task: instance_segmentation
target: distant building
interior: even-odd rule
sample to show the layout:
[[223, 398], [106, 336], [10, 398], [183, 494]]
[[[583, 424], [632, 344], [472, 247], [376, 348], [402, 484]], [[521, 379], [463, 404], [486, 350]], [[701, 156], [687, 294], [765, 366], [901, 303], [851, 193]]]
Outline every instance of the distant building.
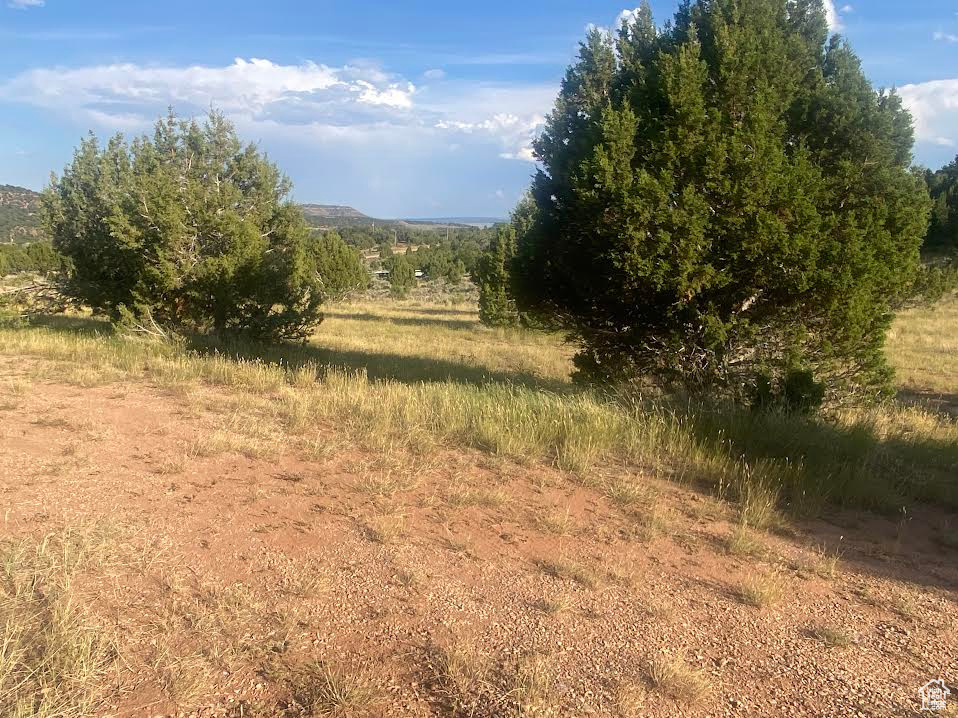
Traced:
[[[384, 269], [377, 270], [372, 270], [372, 275], [377, 278], [385, 280], [389, 278], [390, 272]], [[417, 279], [421, 279], [425, 277], [423, 270], [415, 270], [415, 276]]]

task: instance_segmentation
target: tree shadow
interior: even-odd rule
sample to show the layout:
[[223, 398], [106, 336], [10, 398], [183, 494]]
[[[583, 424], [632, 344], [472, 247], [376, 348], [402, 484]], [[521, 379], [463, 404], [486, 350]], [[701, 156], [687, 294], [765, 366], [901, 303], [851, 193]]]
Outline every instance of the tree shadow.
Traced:
[[29, 321], [30, 325], [42, 327], [61, 332], [77, 334], [85, 336], [106, 336], [114, 334], [114, 328], [109, 320], [95, 317], [64, 314], [38, 314], [30, 316]]
[[898, 398], [903, 404], [914, 406], [958, 420], [958, 393], [944, 393], [911, 389], [902, 389], [898, 394]]
[[[720, 405], [687, 403], [671, 407], [678, 421], [709, 454], [747, 462], [757, 481], [785, 478], [778, 485], [788, 521], [788, 539], [807, 547], [819, 546], [841, 557], [842, 564], [851, 570], [931, 588], [958, 592], [958, 443], [903, 432], [888, 439], [867, 422], [844, 426], [816, 418], [743, 410]], [[364, 372], [370, 381], [396, 381], [406, 383], [452, 382], [477, 386], [501, 382], [564, 394], [577, 391], [567, 383], [524, 372], [495, 371], [451, 361], [378, 352], [342, 351], [307, 345], [265, 345], [196, 336], [187, 345], [196, 352], [264, 362], [286, 368], [319, 367], [321, 371]], [[32, 318], [31, 323], [54, 331], [85, 336], [109, 336], [114, 332], [108, 321], [83, 316], [51, 315]], [[710, 496], [729, 475], [721, 473], [722, 462], [715, 462], [714, 474], [699, 461], [690, 483]]]
[[815, 519], [795, 520], [794, 525], [797, 535], [795, 541], [807, 547], [818, 548], [825, 553], [837, 557], [841, 568], [923, 587], [941, 589], [958, 594], [958, 515], [952, 510], [929, 504], [916, 504], [904, 509], [896, 516], [887, 516], [851, 509], [828, 509]]
[[439, 326], [456, 330], [477, 328], [481, 326], [477, 319], [470, 320], [462, 319], [444, 319], [428, 317], [400, 317], [379, 315], [370, 313], [329, 313], [328, 318], [342, 319], [354, 321], [385, 322], [397, 325], [414, 327]]
[[803, 496], [823, 496], [838, 506], [863, 506], [881, 513], [895, 512], [903, 505], [916, 501], [933, 503], [958, 511], [958, 442], [926, 436], [903, 428], [890, 436], [881, 435], [879, 422], [866, 417], [846, 426], [819, 417], [770, 412], [757, 412], [742, 408], [711, 404], [688, 404], [675, 412], [699, 442], [716, 453], [743, 460], [753, 468], [756, 480], [787, 477], [785, 498], [800, 511]]
[[[370, 381], [396, 381], [409, 384], [450, 382], [480, 386], [492, 383], [511, 384], [558, 393], [568, 393], [571, 389], [569, 384], [560, 380], [543, 377], [529, 372], [497, 370], [441, 359], [381, 352], [336, 350], [313, 345], [279, 344], [263, 344], [236, 338], [224, 338], [208, 335], [193, 335], [186, 338], [186, 348], [204, 356], [216, 354], [238, 360], [257, 361], [293, 369], [309, 366], [319, 367], [320, 371], [364, 372]], [[84, 336], [109, 336], [115, 333], [112, 325], [108, 320], [82, 316], [64, 315], [38, 315], [30, 318], [30, 324], [59, 332]]]
[[[731, 407], [686, 405], [675, 413], [709, 453], [746, 462], [750, 485], [770, 487], [780, 493], [780, 506], [788, 521], [783, 533], [791, 540], [839, 555], [843, 564], [865, 573], [951, 591], [958, 591], [958, 443], [905, 431], [891, 437], [882, 435], [874, 424], [865, 420], [846, 426], [817, 418], [744, 410]], [[720, 482], [729, 482], [719, 463], [712, 476], [705, 470], [691, 477], [693, 485], [704, 493], [713, 493]], [[745, 502], [748, 486], [731, 488]]]
[[201, 354], [217, 354], [239, 360], [258, 361], [293, 369], [314, 366], [323, 371], [340, 371], [348, 373], [364, 372], [369, 381], [394, 381], [410, 384], [450, 382], [480, 386], [492, 383], [512, 384], [559, 393], [569, 392], [570, 388], [567, 383], [526, 372], [501, 371], [440, 359], [381, 352], [339, 350], [310, 345], [263, 345], [250, 342], [220, 339], [206, 336], [197, 336], [189, 339], [188, 348]]
[[405, 307], [400, 305], [392, 308], [398, 311], [405, 312], [412, 314], [424, 314], [428, 316], [440, 316], [453, 315], [463, 317], [472, 317], [479, 318], [479, 309], [443, 309], [439, 307]]
[[439, 316], [450, 315], [478, 318], [478, 310], [471, 310], [434, 308], [418, 307], [405, 307], [401, 306], [390, 307], [391, 310], [397, 311], [401, 311], [419, 315]]

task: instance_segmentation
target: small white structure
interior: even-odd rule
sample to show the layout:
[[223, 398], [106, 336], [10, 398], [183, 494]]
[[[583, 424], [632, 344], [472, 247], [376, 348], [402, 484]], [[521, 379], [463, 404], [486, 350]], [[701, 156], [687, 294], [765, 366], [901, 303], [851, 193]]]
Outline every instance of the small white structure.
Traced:
[[[390, 272], [384, 269], [374, 270], [372, 272], [373, 276], [379, 279], [387, 280], [389, 278]], [[417, 279], [421, 279], [425, 276], [422, 270], [415, 270], [415, 276]]]

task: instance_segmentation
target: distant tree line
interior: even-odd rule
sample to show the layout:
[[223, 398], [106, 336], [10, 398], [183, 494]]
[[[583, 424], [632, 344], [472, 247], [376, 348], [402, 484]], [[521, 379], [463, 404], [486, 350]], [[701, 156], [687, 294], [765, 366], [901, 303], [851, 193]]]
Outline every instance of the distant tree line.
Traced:
[[954, 161], [936, 172], [926, 171], [925, 178], [932, 203], [931, 217], [926, 246], [930, 250], [958, 253], [958, 156]]
[[[446, 244], [441, 242], [435, 245], [419, 245], [416, 252], [409, 246], [404, 251], [394, 252], [392, 246], [384, 243], [379, 248], [379, 258], [373, 262], [373, 267], [382, 269], [388, 272], [388, 277], [394, 296], [405, 297], [410, 289], [417, 285], [417, 272], [421, 273], [422, 280], [428, 282], [441, 281], [454, 286], [461, 283], [467, 270], [461, 258]], [[470, 261], [475, 262], [481, 252], [477, 249], [474, 258]]]
[[397, 230], [373, 226], [365, 227], [345, 227], [337, 230], [347, 244], [365, 251], [377, 249], [380, 260], [385, 260], [397, 253], [403, 253], [411, 246], [417, 247], [418, 252], [409, 252], [409, 258], [415, 269], [421, 270], [431, 278], [445, 278], [451, 281], [459, 281], [454, 275], [453, 268], [459, 268], [458, 276], [470, 275], [474, 272], [480, 255], [489, 245], [491, 239], [495, 234], [495, 228], [463, 227], [450, 228], [448, 234], [443, 229], [421, 229], [404, 227]]
[[65, 257], [56, 251], [50, 241], [38, 241], [27, 244], [6, 244], [0, 245], [0, 277], [21, 273], [35, 273], [44, 275], [62, 272], [69, 268], [69, 263]]

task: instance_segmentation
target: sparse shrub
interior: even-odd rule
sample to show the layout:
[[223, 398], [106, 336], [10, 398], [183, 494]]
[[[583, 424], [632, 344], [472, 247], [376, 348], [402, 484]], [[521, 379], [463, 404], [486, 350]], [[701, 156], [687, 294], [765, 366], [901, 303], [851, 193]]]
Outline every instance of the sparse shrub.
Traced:
[[454, 711], [469, 711], [474, 708], [490, 685], [491, 668], [486, 657], [480, 654], [470, 643], [455, 643], [447, 646], [433, 646], [428, 657], [428, 661], [432, 676], [433, 687]]
[[308, 715], [313, 716], [326, 716], [330, 718], [356, 718], [369, 715], [372, 708], [382, 700], [382, 695], [365, 677], [348, 673], [332, 666], [328, 662], [323, 661], [309, 664], [293, 673], [291, 683], [291, 696], [288, 702], [286, 714], [290, 716]]
[[542, 655], [528, 655], [520, 657], [513, 672], [507, 694], [513, 701], [517, 718], [530, 718], [547, 715], [554, 715], [556, 711], [556, 703], [555, 692], [552, 686], [552, 669], [546, 657]]
[[813, 638], [821, 642], [827, 647], [831, 648], [836, 647], [842, 647], [852, 644], [852, 637], [844, 630], [836, 627], [824, 625], [813, 626], [809, 631], [809, 635]]
[[570, 509], [563, 511], [556, 510], [541, 514], [537, 514], [535, 518], [535, 526], [542, 531], [560, 536], [566, 536], [575, 531], [577, 527], [575, 520]]
[[116, 669], [116, 645], [111, 633], [92, 620], [89, 598], [78, 591], [78, 575], [95, 562], [102, 543], [94, 532], [65, 531], [39, 540], [3, 541], [0, 545], [0, 711], [3, 716], [78, 718], [93, 714], [110, 692], [108, 674]]
[[572, 581], [588, 589], [594, 589], [597, 584], [597, 576], [586, 567], [572, 561], [564, 559], [542, 559], [536, 561], [536, 565], [546, 574], [560, 580]]
[[538, 599], [532, 605], [541, 612], [551, 615], [556, 615], [568, 609], [572, 602], [571, 597], [567, 594], [557, 594], [553, 596], [545, 596]]
[[364, 534], [371, 541], [377, 543], [386, 545], [395, 543], [405, 534], [405, 517], [401, 515], [384, 517], [368, 522], [364, 527]]
[[488, 509], [498, 508], [507, 503], [511, 497], [504, 489], [475, 488], [461, 483], [451, 486], [447, 491], [445, 497], [447, 502], [453, 507], [467, 507], [476, 506]]
[[605, 492], [610, 500], [624, 510], [631, 510], [637, 507], [647, 507], [653, 503], [655, 498], [655, 492], [647, 485], [642, 483], [639, 477], [632, 475], [617, 476], [606, 483]]
[[749, 576], [741, 583], [738, 589], [739, 598], [745, 603], [758, 608], [764, 608], [780, 601], [784, 595], [785, 585], [781, 576], [773, 572], [768, 573], [756, 573]]
[[705, 673], [691, 666], [682, 657], [659, 654], [652, 659], [649, 670], [649, 677], [654, 686], [674, 699], [691, 704], [696, 704], [706, 699], [711, 692], [711, 688]]
[[840, 566], [841, 554], [839, 550], [831, 551], [823, 545], [814, 549], [811, 569], [821, 578], [832, 579], [836, 577], [840, 570]]
[[733, 531], [727, 539], [727, 550], [730, 555], [737, 556], [754, 557], [762, 555], [764, 551], [764, 546], [752, 534], [745, 526], [738, 525]]

